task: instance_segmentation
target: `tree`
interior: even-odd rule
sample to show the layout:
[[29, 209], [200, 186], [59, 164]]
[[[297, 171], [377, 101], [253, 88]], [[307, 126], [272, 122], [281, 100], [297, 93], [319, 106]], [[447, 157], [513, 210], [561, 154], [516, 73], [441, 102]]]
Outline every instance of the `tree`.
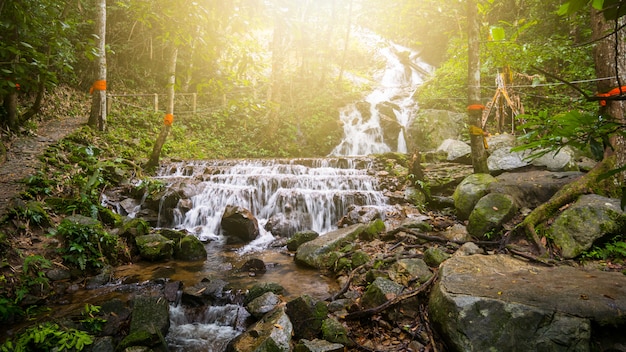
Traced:
[[96, 125], [100, 131], [106, 130], [106, 116], [107, 112], [106, 93], [106, 72], [107, 74], [106, 64], [106, 0], [98, 0], [97, 5], [98, 9], [96, 23], [96, 31], [95, 35], [98, 41], [97, 47], [98, 67], [98, 76], [91, 89], [91, 92], [93, 96], [90, 116], [87, 124], [95, 129]]
[[479, 26], [477, 6], [475, 0], [467, 0], [468, 27], [468, 110], [471, 153], [474, 173], [489, 173], [484, 143], [484, 133], [481, 128], [481, 120], [483, 107], [481, 103], [480, 88], [480, 55]]

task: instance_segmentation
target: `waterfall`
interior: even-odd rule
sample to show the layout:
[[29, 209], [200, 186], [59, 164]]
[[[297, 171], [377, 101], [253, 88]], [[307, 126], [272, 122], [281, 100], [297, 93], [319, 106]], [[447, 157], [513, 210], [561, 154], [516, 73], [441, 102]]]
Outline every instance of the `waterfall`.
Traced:
[[406, 152], [406, 144], [402, 147], [401, 143], [407, 143], [398, 133], [406, 129], [412, 121], [418, 109], [418, 105], [413, 96], [417, 87], [423, 83], [423, 79], [432, 69], [420, 61], [417, 53], [410, 49], [387, 41], [371, 33], [361, 32], [358, 38], [370, 48], [375, 48], [375, 53], [385, 64], [385, 68], [375, 75], [376, 85], [374, 90], [365, 97], [363, 101], [350, 104], [340, 110], [340, 119], [343, 124], [344, 134], [343, 140], [334, 149], [330, 154], [337, 156], [358, 156], [382, 153], [391, 151]]
[[[321, 159], [216, 160], [212, 161], [179, 162], [165, 165], [160, 169], [157, 178], [169, 184], [170, 189], [179, 191], [187, 196], [187, 207], [179, 205], [175, 210], [173, 227], [186, 229], [203, 240], [220, 238], [220, 223], [225, 207], [229, 205], [239, 206], [250, 210], [258, 220], [261, 227], [273, 218], [287, 219], [296, 230], [313, 230], [322, 234], [337, 228], [337, 223], [351, 205], [384, 206], [386, 201], [381, 191], [377, 190], [377, 179], [367, 171], [371, 168], [371, 160], [363, 158], [329, 158]], [[272, 240], [274, 235], [261, 230], [261, 235], [256, 241], [259, 246]]]

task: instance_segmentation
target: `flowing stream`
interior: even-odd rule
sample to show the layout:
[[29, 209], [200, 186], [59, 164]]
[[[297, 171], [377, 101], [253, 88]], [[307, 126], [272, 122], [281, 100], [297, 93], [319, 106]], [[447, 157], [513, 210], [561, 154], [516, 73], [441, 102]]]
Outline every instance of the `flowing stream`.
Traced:
[[[385, 66], [376, 76], [377, 83], [373, 91], [360, 102], [356, 102], [341, 109], [340, 117], [344, 127], [344, 138], [327, 159], [303, 159], [231, 160], [180, 162], [164, 165], [160, 170], [157, 178], [165, 182], [170, 189], [185, 195], [174, 209], [171, 218], [159, 219], [159, 226], [186, 230], [207, 243], [209, 258], [203, 265], [188, 267], [177, 263], [169, 276], [173, 280], [197, 282], [204, 277], [222, 277], [227, 281], [249, 286], [256, 282], [278, 282], [286, 288], [287, 297], [305, 293], [321, 299], [338, 288], [332, 282], [315, 271], [296, 267], [292, 258], [268, 248], [278, 236], [287, 236], [299, 230], [314, 230], [322, 235], [337, 228], [337, 223], [348, 211], [351, 206], [358, 205], [383, 209], [387, 207], [385, 198], [377, 186], [377, 180], [371, 173], [371, 160], [361, 156], [392, 151], [407, 152], [405, 131], [414, 118], [418, 107], [413, 95], [430, 69], [420, 62], [416, 52], [368, 34], [360, 38], [371, 46]], [[171, 351], [223, 351], [228, 341], [237, 335], [242, 328], [240, 319], [245, 312], [239, 305], [212, 306], [200, 313], [187, 311], [181, 306], [171, 306], [171, 327], [167, 339]], [[261, 235], [251, 243], [235, 248], [226, 248], [220, 224], [224, 209], [229, 205], [242, 207], [248, 210], [258, 219]], [[251, 278], [246, 275], [235, 275], [233, 269], [250, 257], [260, 258], [271, 265], [263, 276]], [[274, 233], [279, 229], [285, 233]], [[146, 272], [157, 270], [146, 268]]]

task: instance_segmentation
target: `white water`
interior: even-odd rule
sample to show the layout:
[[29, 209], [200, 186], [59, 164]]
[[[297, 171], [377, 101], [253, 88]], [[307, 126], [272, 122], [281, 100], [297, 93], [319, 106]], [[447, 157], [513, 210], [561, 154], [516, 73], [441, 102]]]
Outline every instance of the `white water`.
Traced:
[[[165, 165], [159, 172], [158, 178], [170, 184], [170, 188], [179, 189], [190, 195], [191, 209], [185, 212], [180, 206], [176, 211], [173, 227], [187, 230], [203, 240], [221, 240], [220, 223], [226, 206], [231, 205], [247, 208], [259, 221], [260, 228], [274, 215], [291, 216], [299, 221], [292, 223], [299, 230], [313, 230], [322, 234], [337, 228], [337, 223], [350, 205], [384, 206], [386, 199], [377, 188], [377, 179], [368, 173], [370, 160], [345, 158], [339, 159], [322, 159], [211, 161], [182, 162]], [[252, 248], [263, 248], [275, 238], [272, 234], [262, 230], [261, 236], [247, 247]]]
[[237, 328], [241, 329], [244, 321], [249, 315], [245, 309], [238, 305], [229, 304], [224, 306], [210, 306], [198, 316], [193, 317], [181, 306], [170, 306], [170, 328], [167, 338], [168, 346], [170, 351], [191, 352], [219, 352], [224, 351], [229, 341], [241, 333]]
[[[375, 78], [378, 83], [374, 90], [364, 98], [365, 104], [360, 101], [361, 106], [369, 106], [369, 112], [364, 115], [357, 108], [359, 104], [353, 103], [340, 110], [340, 119], [343, 124], [344, 136], [340, 144], [335, 147], [331, 154], [337, 156], [361, 156], [395, 151], [405, 153], [407, 148], [402, 131], [411, 123], [418, 110], [418, 104], [413, 98], [415, 91], [423, 82], [424, 76], [431, 71], [430, 67], [419, 60], [418, 53], [408, 48], [387, 41], [373, 34], [362, 34], [358, 37], [366, 45], [371, 48], [375, 48], [375, 55], [385, 62], [385, 68], [378, 73]], [[381, 123], [382, 119], [394, 119], [387, 124], [399, 124], [400, 131], [396, 144], [385, 140], [385, 135]], [[385, 116], [379, 111], [380, 104], [393, 107], [393, 116]]]

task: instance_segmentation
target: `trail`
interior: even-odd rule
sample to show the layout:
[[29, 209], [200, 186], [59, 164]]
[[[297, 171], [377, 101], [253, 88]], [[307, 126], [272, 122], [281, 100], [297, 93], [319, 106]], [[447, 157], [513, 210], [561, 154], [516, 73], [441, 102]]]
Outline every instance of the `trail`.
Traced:
[[7, 159], [4, 163], [0, 164], [0, 218], [5, 215], [12, 199], [19, 195], [25, 189], [25, 185], [21, 181], [27, 177], [33, 175], [42, 168], [42, 164], [39, 158], [48, 147], [53, 144], [62, 139], [86, 123], [88, 117], [82, 116], [76, 117], [64, 117], [50, 120], [40, 123], [36, 132], [18, 137], [7, 144]]

